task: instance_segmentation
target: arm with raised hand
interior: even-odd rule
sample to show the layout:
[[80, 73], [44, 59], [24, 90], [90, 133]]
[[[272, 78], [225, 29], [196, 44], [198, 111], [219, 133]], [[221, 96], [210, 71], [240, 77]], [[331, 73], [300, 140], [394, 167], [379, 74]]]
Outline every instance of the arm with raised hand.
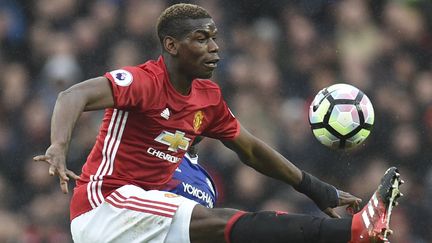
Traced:
[[298, 191], [306, 195], [313, 200], [318, 207], [331, 217], [340, 217], [333, 208], [338, 206], [342, 206], [346, 205], [352, 207], [357, 207], [362, 200], [346, 192], [339, 190], [333, 186], [320, 180], [312, 175], [300, 169], [284, 157], [265, 143], [249, 133], [246, 129], [242, 127], [239, 135], [234, 140], [228, 141], [222, 141], [226, 146], [236, 152], [242, 162], [263, 174], [285, 182], [293, 186]]
[[59, 177], [61, 190], [65, 193], [68, 193], [68, 182], [70, 178], [75, 179], [79, 179], [78, 175], [66, 168], [66, 158], [73, 130], [78, 119], [83, 111], [97, 110], [112, 107], [114, 104], [111, 88], [108, 80], [104, 77], [97, 77], [77, 84], [60, 93], [56, 101], [51, 121], [51, 144], [46, 151], [44, 155], [39, 155], [32, 158], [36, 161], [42, 161], [49, 164], [49, 174], [52, 176], [56, 175]]

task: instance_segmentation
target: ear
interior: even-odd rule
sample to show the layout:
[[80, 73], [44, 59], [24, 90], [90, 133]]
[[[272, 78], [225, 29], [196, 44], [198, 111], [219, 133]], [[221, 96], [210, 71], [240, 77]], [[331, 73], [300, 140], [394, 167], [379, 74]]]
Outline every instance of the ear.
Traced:
[[175, 56], [178, 54], [178, 48], [179, 44], [177, 40], [173, 37], [169, 36], [165, 36], [163, 40], [163, 47], [170, 55]]

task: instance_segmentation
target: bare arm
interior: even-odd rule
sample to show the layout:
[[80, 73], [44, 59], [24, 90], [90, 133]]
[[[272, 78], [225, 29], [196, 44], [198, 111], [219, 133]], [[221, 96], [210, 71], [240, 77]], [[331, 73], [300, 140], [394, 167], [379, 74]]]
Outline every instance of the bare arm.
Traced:
[[51, 144], [58, 144], [63, 145], [67, 149], [69, 144], [72, 132], [77, 121], [83, 111], [97, 110], [114, 106], [111, 88], [110, 87], [107, 79], [103, 77], [99, 77], [97, 78], [91, 79], [75, 85], [60, 93], [57, 98], [52, 117], [51, 124]]
[[336, 188], [301, 170], [292, 163], [266, 144], [251, 134], [242, 127], [239, 136], [232, 141], [225, 141], [224, 145], [236, 152], [242, 162], [248, 165], [261, 173], [280, 180], [292, 185], [295, 189], [311, 198], [317, 205], [317, 206], [331, 217], [341, 217], [332, 208], [338, 206], [347, 205], [356, 209], [362, 200], [344, 191], [338, 190]]
[[114, 103], [111, 89], [109, 85], [109, 81], [104, 77], [97, 77], [99, 78], [90, 79], [75, 85], [64, 91], [59, 94], [55, 105], [51, 121], [51, 144], [44, 155], [35, 156], [33, 160], [46, 162], [50, 165], [49, 170], [49, 175], [58, 175], [60, 179], [60, 184], [61, 188], [64, 193], [68, 193], [67, 182], [70, 178], [78, 179], [79, 177], [66, 168], [66, 156], [74, 127], [78, 119], [83, 111], [97, 110], [105, 108], [113, 107]]
[[239, 135], [234, 141], [225, 141], [224, 145], [236, 152], [242, 162], [262, 173], [266, 175], [283, 181], [291, 185], [298, 185], [302, 179], [302, 172], [293, 164], [288, 160], [265, 143], [249, 133], [246, 129], [242, 127]]

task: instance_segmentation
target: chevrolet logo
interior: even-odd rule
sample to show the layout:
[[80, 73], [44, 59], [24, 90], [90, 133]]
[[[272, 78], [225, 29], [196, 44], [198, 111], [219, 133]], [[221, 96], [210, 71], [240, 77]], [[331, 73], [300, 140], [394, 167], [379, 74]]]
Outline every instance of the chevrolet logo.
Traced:
[[190, 139], [186, 137], [185, 138], [185, 133], [177, 130], [175, 134], [165, 131], [164, 131], [154, 140], [169, 146], [168, 149], [169, 151], [176, 152], [180, 149], [187, 151], [187, 150], [189, 146]]

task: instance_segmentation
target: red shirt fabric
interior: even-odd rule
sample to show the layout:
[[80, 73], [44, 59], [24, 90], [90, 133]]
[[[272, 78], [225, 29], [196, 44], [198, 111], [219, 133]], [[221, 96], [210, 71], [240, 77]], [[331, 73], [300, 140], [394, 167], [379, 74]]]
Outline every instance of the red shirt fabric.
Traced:
[[77, 181], [70, 207], [71, 220], [79, 215], [96, 207], [103, 202], [105, 197], [118, 188], [127, 184], [136, 185], [146, 190], [157, 189], [162, 189], [166, 183], [170, 181], [174, 172], [186, 151], [196, 137], [200, 135], [223, 140], [231, 140], [237, 137], [240, 131], [240, 125], [229, 109], [222, 96], [219, 86], [210, 80], [200, 79], [193, 80], [189, 94], [185, 96], [177, 92], [170, 83], [163, 58], [159, 57], [157, 61], [152, 60], [137, 66], [131, 66], [109, 72], [104, 75], [110, 82], [115, 103], [114, 108], [106, 109], [96, 142], [82, 169], [81, 179]]

